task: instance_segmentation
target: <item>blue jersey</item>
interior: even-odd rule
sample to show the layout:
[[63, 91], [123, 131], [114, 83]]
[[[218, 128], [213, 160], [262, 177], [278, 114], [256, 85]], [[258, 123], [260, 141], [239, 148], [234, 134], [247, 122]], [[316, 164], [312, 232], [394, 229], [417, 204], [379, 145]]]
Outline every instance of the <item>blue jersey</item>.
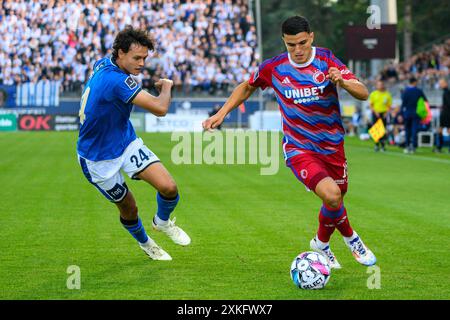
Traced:
[[127, 146], [137, 138], [133, 127], [129, 119], [132, 108], [132, 101], [141, 89], [134, 79], [117, 66], [110, 56], [108, 56], [94, 63], [94, 70], [85, 87], [81, 100], [81, 105], [79, 114], [81, 123], [77, 147], [77, 151], [80, 156], [92, 161], [97, 161], [115, 159], [122, 155]]

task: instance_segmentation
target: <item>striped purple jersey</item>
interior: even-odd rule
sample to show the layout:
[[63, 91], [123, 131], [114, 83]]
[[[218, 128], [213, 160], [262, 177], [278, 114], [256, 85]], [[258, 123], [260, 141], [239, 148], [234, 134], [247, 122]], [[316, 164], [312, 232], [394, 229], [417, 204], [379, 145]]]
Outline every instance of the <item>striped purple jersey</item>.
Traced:
[[284, 135], [283, 142], [283, 148], [286, 160], [300, 153], [319, 153], [325, 155], [329, 155], [343, 152], [344, 131], [341, 119], [340, 108], [336, 86], [326, 78], [329, 68], [334, 67], [339, 68], [344, 80], [357, 79], [343, 63], [336, 58], [330, 50], [325, 48], [313, 47], [311, 59], [303, 64], [297, 64], [291, 60], [287, 52], [265, 61], [260, 65], [258, 70], [251, 75], [249, 82], [250, 86], [261, 87], [264, 91], [265, 87], [273, 87], [282, 117], [282, 126]]

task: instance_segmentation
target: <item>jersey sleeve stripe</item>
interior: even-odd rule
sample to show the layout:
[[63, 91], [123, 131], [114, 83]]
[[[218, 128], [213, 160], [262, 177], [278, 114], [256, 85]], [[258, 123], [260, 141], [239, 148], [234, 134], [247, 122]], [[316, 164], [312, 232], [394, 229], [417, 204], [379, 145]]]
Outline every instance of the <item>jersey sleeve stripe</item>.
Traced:
[[143, 88], [138, 87], [138, 88], [130, 97], [127, 101], [126, 103], [130, 103], [137, 95], [142, 89]]

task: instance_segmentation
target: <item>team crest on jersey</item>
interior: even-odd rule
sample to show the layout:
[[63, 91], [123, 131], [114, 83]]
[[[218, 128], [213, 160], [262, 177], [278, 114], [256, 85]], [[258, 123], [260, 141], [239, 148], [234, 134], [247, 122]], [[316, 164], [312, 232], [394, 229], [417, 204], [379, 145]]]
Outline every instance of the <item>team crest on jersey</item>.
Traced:
[[313, 74], [313, 79], [315, 83], [320, 84], [324, 82], [326, 78], [324, 73], [322, 71], [318, 71]]
[[308, 175], [308, 171], [306, 169], [302, 169], [300, 172], [300, 177], [301, 175], [302, 179], [306, 179]]
[[125, 82], [130, 89], [133, 90], [135, 87], [136, 89], [137, 84], [135, 80], [130, 76], [128, 76], [125, 81]]

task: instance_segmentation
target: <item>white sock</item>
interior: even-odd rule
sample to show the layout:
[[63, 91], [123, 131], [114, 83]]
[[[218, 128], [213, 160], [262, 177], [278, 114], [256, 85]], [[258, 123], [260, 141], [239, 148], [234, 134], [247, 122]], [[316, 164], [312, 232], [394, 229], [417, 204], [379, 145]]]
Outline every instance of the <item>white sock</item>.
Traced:
[[358, 237], [358, 234], [354, 231], [353, 230], [353, 235], [349, 237], [344, 237], [345, 241], [348, 243], [352, 241], [357, 237]]
[[148, 239], [145, 243], [141, 243], [138, 241], [139, 244], [145, 246], [149, 244], [150, 244], [151, 241], [154, 241], [148, 236], [147, 235]]
[[164, 220], [160, 219], [156, 214], [154, 217], [154, 221], [157, 225], [164, 226], [168, 224], [168, 220]]
[[329, 247], [329, 242], [323, 242], [319, 240], [317, 236], [315, 238], [317, 244], [319, 248], [319, 249], [323, 249], [327, 247], [328, 245]]

